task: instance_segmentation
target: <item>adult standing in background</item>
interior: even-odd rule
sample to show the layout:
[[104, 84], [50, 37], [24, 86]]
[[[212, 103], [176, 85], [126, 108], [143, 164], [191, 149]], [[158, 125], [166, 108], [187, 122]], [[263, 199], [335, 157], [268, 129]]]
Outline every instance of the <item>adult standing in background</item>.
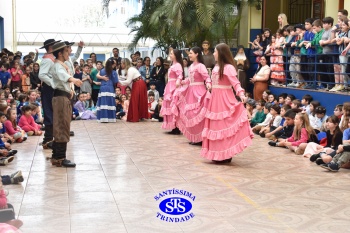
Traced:
[[148, 107], [147, 88], [145, 83], [142, 79], [141, 75], [137, 69], [131, 65], [130, 59], [123, 59], [125, 66], [125, 72], [126, 80], [118, 80], [124, 86], [132, 84], [132, 89], [130, 102], [129, 106], [128, 111], [127, 121], [132, 122], [137, 122], [143, 119], [148, 119]]
[[113, 57], [112, 57], [117, 63], [116, 67], [113, 69], [115, 70], [119, 68], [119, 66], [121, 63], [122, 58], [119, 56], [119, 49], [117, 48], [113, 48], [112, 53], [113, 53]]
[[156, 89], [159, 93], [159, 97], [163, 97], [163, 95], [165, 87], [165, 80], [166, 70], [164, 67], [164, 60], [162, 57], [158, 57], [156, 60], [156, 65], [157, 66], [153, 67], [151, 74], [151, 81], [155, 83], [156, 87]]
[[284, 27], [289, 25], [286, 14], [282, 13], [281, 12], [278, 16], [279, 29], [283, 29]]
[[34, 63], [32, 72], [30, 74], [31, 89], [35, 89], [41, 91], [41, 80], [39, 78], [39, 73], [40, 67], [38, 63]]
[[91, 53], [90, 56], [89, 56], [92, 61], [92, 64], [95, 69], [96, 69], [96, 64], [97, 60], [96, 55], [95, 53]]
[[270, 68], [267, 64], [267, 60], [266, 56], [263, 55], [260, 60], [260, 64], [256, 73], [250, 80], [254, 85], [253, 96], [256, 101], [264, 99], [263, 98], [263, 92], [268, 89], [268, 82], [270, 74]]
[[204, 61], [204, 65], [205, 65], [209, 72], [209, 76], [211, 73], [211, 71], [214, 67], [216, 63], [215, 59], [212, 52], [209, 50], [210, 46], [210, 45], [209, 41], [206, 40], [202, 42], [202, 47], [203, 51], [202, 53]]
[[243, 89], [246, 90], [247, 90], [247, 79], [246, 72], [249, 68], [250, 64], [245, 54], [244, 47], [241, 45], [239, 45], [237, 49], [237, 53], [235, 57], [234, 58], [234, 64], [237, 69], [237, 77], [240, 82]]
[[140, 67], [139, 71], [141, 75], [143, 80], [144, 80], [146, 84], [148, 89], [149, 89], [149, 85], [151, 77], [151, 73], [153, 69], [153, 66], [151, 65], [151, 61], [150, 57], [145, 57], [144, 60], [144, 65]]

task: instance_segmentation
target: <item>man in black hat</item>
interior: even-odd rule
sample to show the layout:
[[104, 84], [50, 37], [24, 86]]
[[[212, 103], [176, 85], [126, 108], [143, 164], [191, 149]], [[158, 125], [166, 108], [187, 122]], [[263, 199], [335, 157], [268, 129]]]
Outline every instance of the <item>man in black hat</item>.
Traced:
[[54, 87], [52, 102], [53, 114], [53, 132], [54, 140], [52, 144], [52, 153], [51, 164], [60, 167], [74, 167], [77, 165], [66, 158], [67, 143], [70, 141], [70, 126], [72, 111], [71, 98], [74, 92], [74, 86], [72, 89], [72, 84], [81, 87], [82, 81], [73, 77], [73, 75], [69, 73], [69, 69], [65, 63], [69, 58], [68, 48], [65, 42], [58, 42], [53, 45], [52, 52], [56, 59], [50, 71], [52, 78], [53, 87]]
[[52, 74], [50, 72], [51, 67], [54, 65], [55, 58], [52, 54], [52, 46], [61, 40], [57, 41], [53, 39], [49, 39], [44, 42], [44, 46], [39, 49], [45, 48], [46, 52], [44, 55], [40, 65], [39, 76], [40, 79], [43, 83], [41, 93], [43, 112], [44, 110], [44, 118], [45, 132], [43, 140], [42, 145], [44, 149], [52, 149], [53, 133], [53, 112], [52, 108], [53, 88]]

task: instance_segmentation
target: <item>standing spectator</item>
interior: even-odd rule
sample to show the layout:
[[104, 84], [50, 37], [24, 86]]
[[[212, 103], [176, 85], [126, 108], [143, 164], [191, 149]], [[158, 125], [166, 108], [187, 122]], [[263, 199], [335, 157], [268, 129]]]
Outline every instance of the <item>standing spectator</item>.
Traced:
[[289, 25], [287, 18], [287, 17], [284, 13], [280, 13], [278, 16], [279, 29], [283, 29], [284, 27]]
[[39, 78], [39, 71], [40, 67], [38, 63], [34, 63], [32, 72], [30, 73], [30, 77], [31, 89], [41, 90], [41, 80]]
[[30, 75], [31, 71], [32, 71], [30, 67], [26, 67], [25, 74], [22, 75], [21, 80], [22, 90], [25, 94], [26, 93], [30, 90], [31, 85], [30, 80]]
[[147, 88], [149, 88], [151, 77], [151, 73], [153, 69], [153, 66], [151, 65], [151, 61], [150, 57], [145, 57], [144, 60], [144, 65], [141, 67], [140, 67], [139, 71], [141, 75], [143, 80], [146, 82], [147, 86]]
[[209, 50], [210, 46], [210, 45], [209, 41], [206, 40], [202, 42], [203, 55], [204, 63], [209, 72], [209, 76], [211, 74], [211, 70], [214, 68], [215, 64], [215, 59], [212, 52]]
[[81, 80], [83, 83], [80, 88], [82, 93], [83, 92], [90, 93], [91, 95], [92, 90], [91, 86], [92, 80], [90, 76], [89, 67], [89, 65], [87, 64], [85, 64], [83, 69], [82, 78]]
[[[237, 68], [238, 74], [238, 80], [240, 81], [241, 85], [244, 90], [247, 90], [247, 79], [246, 72], [249, 68], [250, 65], [249, 60], [246, 56], [244, 51], [244, 47], [241, 45], [240, 44], [237, 48], [237, 53], [235, 57], [234, 58], [234, 63]], [[260, 58], [259, 59], [260, 61]]]
[[0, 84], [0, 88], [4, 89], [10, 85], [11, 81], [11, 75], [8, 71], [9, 65], [5, 63], [1, 65], [0, 75], [0, 79], [1, 83]]
[[250, 80], [254, 85], [253, 96], [256, 101], [261, 100], [263, 100], [263, 92], [268, 89], [268, 82], [270, 74], [270, 68], [267, 64], [267, 61], [266, 56], [263, 55], [260, 60], [260, 64], [254, 76]]
[[21, 69], [20, 64], [18, 60], [15, 60], [15, 61], [12, 68], [10, 69], [11, 79], [11, 90], [18, 88], [19, 90], [21, 87], [21, 77], [23, 74], [22, 70]]
[[113, 48], [112, 53], [113, 53], [113, 57], [112, 58], [116, 60], [117, 64], [116, 68], [117, 67], [119, 67], [121, 63], [122, 58], [119, 56], [119, 49], [117, 48]]
[[163, 97], [163, 95], [165, 87], [165, 80], [166, 70], [164, 66], [164, 60], [162, 57], [158, 57], [156, 60], [156, 66], [153, 67], [151, 74], [151, 81], [155, 83], [156, 89], [158, 90], [160, 98], [161, 97]]
[[301, 57], [301, 63], [305, 63], [302, 67], [304, 81], [305, 80], [310, 82], [302, 88], [307, 89], [315, 89], [316, 87], [314, 84], [315, 78], [314, 73], [315, 75], [315, 63], [316, 65], [315, 56], [315, 49], [311, 47], [307, 48], [305, 47], [307, 43], [311, 42], [313, 39], [315, 35], [312, 30], [312, 24], [314, 20], [311, 18], [309, 18], [305, 20], [305, 27], [306, 31], [303, 38], [301, 52], [302, 56]]
[[102, 63], [101, 61], [97, 61], [96, 64], [96, 69], [92, 69], [91, 73], [90, 73], [92, 80], [92, 91], [91, 98], [93, 101], [94, 105], [96, 105], [97, 104], [98, 94], [100, 90], [100, 86], [101, 84], [100, 80], [97, 79], [97, 74], [103, 67]]
[[97, 62], [96, 58], [96, 54], [95, 53], [91, 53], [90, 56], [89, 56], [92, 62], [93, 69], [94, 67], [96, 70], [96, 62]]

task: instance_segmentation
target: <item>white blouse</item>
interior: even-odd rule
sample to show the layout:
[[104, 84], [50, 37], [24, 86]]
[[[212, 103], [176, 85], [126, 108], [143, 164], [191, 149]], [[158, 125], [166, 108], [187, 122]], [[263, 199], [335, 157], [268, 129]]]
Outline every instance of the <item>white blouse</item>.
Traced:
[[124, 86], [132, 84], [132, 82], [133, 80], [138, 78], [142, 76], [141, 75], [139, 71], [134, 67], [130, 67], [127, 72], [126, 76], [126, 80], [119, 80], [120, 83]]

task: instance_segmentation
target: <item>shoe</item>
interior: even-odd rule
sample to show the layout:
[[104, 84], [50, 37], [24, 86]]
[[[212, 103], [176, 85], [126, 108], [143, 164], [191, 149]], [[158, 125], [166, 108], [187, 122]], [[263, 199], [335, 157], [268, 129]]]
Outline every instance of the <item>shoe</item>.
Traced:
[[45, 131], [45, 126], [41, 126], [40, 129], [41, 131]]
[[334, 87], [329, 90], [329, 92], [335, 92], [337, 89], [339, 85], [340, 84], [336, 84]]
[[78, 116], [74, 119], [77, 120], [81, 120], [83, 119], [79, 116]]
[[341, 91], [345, 88], [344, 85], [338, 85], [338, 88], [335, 90], [336, 92]]
[[315, 88], [318, 90], [326, 90], [326, 86], [325, 88], [322, 84], [318, 86]]
[[177, 128], [173, 129], [172, 131], [168, 132], [170, 134], [177, 135], [181, 134], [181, 131]]
[[43, 143], [45, 142], [42, 143], [43, 149], [52, 149], [53, 143], [53, 141], [48, 141], [50, 142], [47, 142]]
[[302, 88], [307, 84], [305, 83], [299, 83], [297, 87], [296, 85], [297, 88]]
[[338, 164], [336, 163], [329, 163], [328, 166], [328, 170], [335, 172], [339, 171], [339, 169], [340, 169]]
[[151, 121], [154, 122], [159, 122], [159, 120], [154, 118], [152, 118]]
[[293, 82], [291, 83], [290, 83], [286, 86], [289, 87], [296, 87], [300, 84]]
[[232, 156], [231, 158], [219, 161], [217, 160], [211, 160], [214, 162], [218, 164], [230, 163], [232, 160]]
[[59, 159], [59, 160], [51, 158], [51, 162], [53, 166], [54, 165], [58, 167], [76, 167], [76, 164], [75, 163], [70, 161], [71, 160], [63, 159]]
[[18, 177], [11, 178], [11, 183], [13, 184], [17, 184], [23, 182], [24, 180], [23, 176], [16, 176]]
[[326, 164], [320, 156], [319, 158], [317, 158], [315, 162], [317, 165], [321, 165]]
[[199, 142], [195, 143], [190, 144], [193, 145], [202, 146], [202, 142]]
[[276, 147], [277, 145], [277, 143], [273, 141], [269, 141], [268, 144], [268, 145]]
[[15, 156], [11, 156], [9, 157], [5, 157], [0, 159], [0, 166], [4, 166], [13, 161], [14, 157]]
[[194, 142], [189, 142], [190, 145], [193, 145]]
[[17, 154], [18, 151], [16, 150], [10, 150], [8, 153], [7, 157], [13, 156]]
[[265, 133], [263, 132], [259, 134], [262, 138], [265, 138]]
[[323, 164], [320, 165], [321, 168], [329, 170], [328, 164], [325, 163]]
[[28, 130], [27, 135], [30, 136], [34, 135], [34, 132], [33, 131], [29, 131]]
[[317, 89], [317, 86], [315, 85], [309, 84], [305, 86], [304, 85], [303, 89]]
[[70, 136], [74, 136], [74, 131], [70, 131]]
[[315, 162], [319, 157], [320, 159], [320, 153], [316, 154], [314, 154], [310, 157], [310, 161], [313, 162]]
[[21, 170], [19, 170], [16, 172], [11, 174], [10, 177], [13, 178], [17, 177], [22, 176], [22, 174]]

